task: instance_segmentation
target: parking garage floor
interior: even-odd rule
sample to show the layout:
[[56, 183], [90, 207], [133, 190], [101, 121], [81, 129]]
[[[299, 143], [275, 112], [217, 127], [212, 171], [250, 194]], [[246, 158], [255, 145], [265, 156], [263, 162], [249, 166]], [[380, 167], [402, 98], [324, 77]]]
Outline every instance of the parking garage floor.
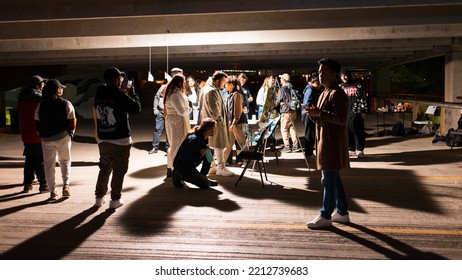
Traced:
[[[164, 151], [150, 155], [146, 152], [151, 148], [153, 118], [149, 115], [132, 116], [134, 146], [131, 151], [130, 166], [124, 182], [123, 197], [126, 204], [112, 212], [106, 203], [101, 209], [93, 208], [95, 183], [98, 170], [98, 149], [92, 137], [93, 129], [90, 121], [80, 121], [72, 148], [71, 197], [53, 202], [47, 201], [49, 194], [39, 194], [37, 184], [31, 193], [22, 193], [23, 145], [19, 135], [0, 133], [0, 259], [133, 260], [209, 259], [218, 260], [264, 259], [275, 260], [297, 260], [432, 259], [462, 259], [462, 220], [459, 215], [462, 211], [462, 148], [456, 147], [452, 150], [441, 142], [432, 145], [432, 138], [413, 136], [402, 137], [384, 136], [367, 138], [366, 158], [351, 157], [351, 168], [341, 172], [348, 196], [352, 223], [348, 225], [335, 224], [327, 230], [308, 230], [304, 223], [318, 215], [322, 197], [319, 173], [311, 162], [309, 171], [301, 153], [282, 154], [277, 165], [273, 153], [268, 152], [266, 165], [269, 181], [262, 188], [258, 171], [252, 173], [248, 171], [238, 186], [234, 185], [242, 169], [237, 166], [229, 166], [237, 174], [233, 177], [211, 177], [219, 181], [219, 186], [208, 190], [201, 190], [192, 186], [177, 190], [169, 180], [165, 180], [166, 158]], [[375, 132], [375, 119], [371, 117], [368, 132]], [[301, 137], [302, 126], [299, 122], [298, 132]]]

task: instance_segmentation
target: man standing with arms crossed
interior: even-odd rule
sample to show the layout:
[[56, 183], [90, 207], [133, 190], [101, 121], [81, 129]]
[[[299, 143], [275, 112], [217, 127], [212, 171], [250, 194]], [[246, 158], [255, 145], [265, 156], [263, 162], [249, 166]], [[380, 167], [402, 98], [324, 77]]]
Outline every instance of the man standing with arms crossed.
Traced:
[[340, 65], [337, 61], [327, 58], [319, 60], [319, 78], [320, 82], [325, 88], [319, 97], [318, 102], [316, 107], [306, 108], [310, 118], [316, 123], [316, 134], [318, 139], [317, 148], [317, 167], [322, 173], [321, 183], [324, 188], [322, 207], [320, 210], [320, 215], [307, 223], [308, 228], [315, 229], [323, 228], [331, 226], [333, 222], [346, 223], [350, 222], [346, 195], [340, 175], [340, 169], [349, 168], [349, 164], [347, 130], [346, 126], [348, 115], [348, 97], [339, 86], [337, 79], [340, 72]]

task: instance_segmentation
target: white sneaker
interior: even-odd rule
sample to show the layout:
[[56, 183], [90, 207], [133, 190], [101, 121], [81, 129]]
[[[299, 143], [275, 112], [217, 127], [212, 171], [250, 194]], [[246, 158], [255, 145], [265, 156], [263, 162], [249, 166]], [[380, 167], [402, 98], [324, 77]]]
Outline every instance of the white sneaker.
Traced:
[[306, 224], [308, 228], [313, 229], [318, 229], [332, 226], [332, 221], [326, 219], [320, 215], [314, 219]]
[[362, 151], [356, 151], [356, 155], [358, 158], [362, 158], [365, 157], [364, 152]]
[[229, 177], [234, 176], [234, 172], [231, 171], [225, 167], [221, 168], [218, 168], [216, 172], [216, 175], [221, 176]]
[[208, 175], [215, 175], [217, 172], [217, 168], [215, 165], [213, 168], [212, 166], [209, 170]]
[[350, 223], [350, 219], [348, 214], [346, 215], [342, 215], [336, 211], [335, 210], [331, 217], [331, 221], [334, 222], [345, 224], [346, 224]]
[[355, 156], [356, 154], [356, 152], [354, 151], [349, 151], [349, 156], [352, 157], [350, 156]]
[[94, 206], [96, 207], [100, 207], [104, 204], [106, 203], [106, 198], [103, 196], [102, 198], [98, 198], [98, 197], [95, 198], [95, 202]]
[[121, 207], [124, 203], [123, 199], [119, 199], [117, 200], [111, 200], [110, 203], [109, 208], [111, 209], [115, 209]]

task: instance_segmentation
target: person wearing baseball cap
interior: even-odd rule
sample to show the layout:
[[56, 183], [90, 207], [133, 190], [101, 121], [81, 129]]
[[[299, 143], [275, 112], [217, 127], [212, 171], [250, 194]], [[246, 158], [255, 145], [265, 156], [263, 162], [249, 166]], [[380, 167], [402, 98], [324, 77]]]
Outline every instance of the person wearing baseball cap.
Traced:
[[76, 119], [75, 110], [71, 102], [62, 97], [65, 86], [58, 79], [49, 79], [46, 83], [43, 89], [43, 99], [35, 111], [35, 121], [42, 141], [45, 175], [50, 193], [50, 200], [57, 200], [59, 196], [56, 190], [55, 174], [56, 156], [58, 158], [63, 184], [62, 194], [65, 198], [70, 196], [70, 186], [69, 188], [71, 169], [71, 141], [75, 131], [76, 125]]
[[23, 181], [24, 187], [23, 192], [30, 192], [33, 188], [32, 183], [36, 176], [39, 183], [39, 192], [44, 193], [48, 192], [44, 169], [41, 139], [36, 128], [34, 119], [35, 111], [42, 99], [42, 90], [46, 80], [37, 74], [28, 78], [27, 85], [19, 94], [17, 106], [18, 115], [21, 138], [24, 144], [24, 149], [23, 154], [25, 158], [23, 177]]
[[[296, 136], [295, 125], [294, 125], [297, 115], [297, 108], [293, 108], [292, 101], [298, 101], [290, 80], [290, 75], [286, 73], [279, 75], [281, 81], [281, 87], [278, 92], [277, 97], [276, 104], [280, 106], [281, 120], [281, 133], [284, 145], [284, 147], [280, 152], [299, 152], [301, 149], [297, 135]], [[292, 141], [292, 149], [290, 146], [290, 138]]]
[[126, 76], [126, 73], [119, 70], [119, 69], [115, 67], [111, 67], [107, 69], [106, 69], [104, 73], [104, 78], [106, 82], [111, 81], [117, 78], [122, 78]]
[[286, 73], [285, 73], [281, 75], [279, 75], [279, 78], [282, 80], [280, 81], [284, 80], [286, 83], [290, 82], [290, 75]]
[[111, 190], [111, 199], [109, 208], [114, 209], [119, 207], [124, 204], [121, 194], [124, 177], [128, 169], [130, 150], [132, 145], [131, 130], [129, 115], [131, 113], [140, 113], [141, 109], [141, 105], [139, 97], [134, 91], [133, 87], [122, 87], [122, 83], [125, 73], [114, 67], [105, 70], [104, 74], [105, 84], [97, 88], [93, 108], [96, 136], [98, 144], [100, 159], [98, 166], [100, 167], [95, 189], [95, 207], [101, 207], [106, 201], [105, 196], [108, 190], [108, 186], [109, 178], [112, 173]]
[[44, 85], [47, 80], [38, 75], [33, 75], [35, 76], [31, 76], [28, 81], [28, 87], [31, 88], [35, 88], [40, 87], [39, 91], [40, 90], [41, 91]]

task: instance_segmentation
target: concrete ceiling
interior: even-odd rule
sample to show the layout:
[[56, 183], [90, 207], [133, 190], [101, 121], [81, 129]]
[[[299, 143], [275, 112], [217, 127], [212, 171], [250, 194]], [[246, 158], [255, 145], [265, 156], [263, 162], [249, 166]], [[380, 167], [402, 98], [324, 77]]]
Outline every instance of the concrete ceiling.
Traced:
[[335, 1], [331, 0], [319, 1], [215, 1], [208, 0], [168, 3], [164, 1], [132, 0], [119, 1], [93, 0], [42, 1], [31, 3], [25, 0], [17, 0], [12, 4], [0, 3], [0, 61], [3, 66], [66, 65], [71, 69], [89, 69], [114, 65], [127, 69], [149, 69], [149, 51], [153, 69], [165, 69], [167, 63], [187, 69], [303, 69], [316, 67], [316, 62], [319, 58], [327, 56], [337, 59], [345, 66], [371, 69], [385, 67], [405, 62], [448, 54], [453, 51], [462, 51], [462, 4], [457, 1], [373, 1]]

